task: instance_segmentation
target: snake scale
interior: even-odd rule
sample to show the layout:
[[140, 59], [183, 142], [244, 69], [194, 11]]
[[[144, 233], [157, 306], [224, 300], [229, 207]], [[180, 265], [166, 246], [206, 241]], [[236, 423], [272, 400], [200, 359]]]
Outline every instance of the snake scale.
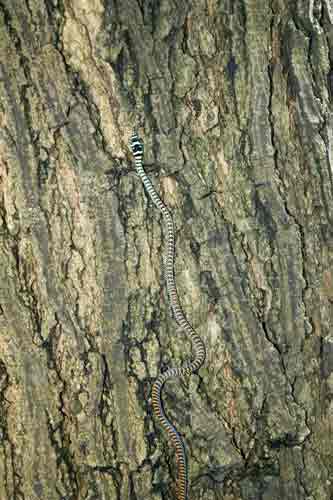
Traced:
[[163, 408], [162, 399], [162, 390], [163, 386], [168, 379], [191, 374], [199, 369], [205, 360], [205, 347], [203, 341], [188, 321], [183, 311], [178, 297], [174, 273], [175, 243], [175, 237], [173, 219], [170, 210], [163, 202], [146, 173], [143, 167], [143, 158], [144, 150], [143, 143], [135, 131], [134, 131], [130, 141], [130, 147], [135, 160], [135, 165], [136, 171], [154, 204], [162, 214], [164, 225], [166, 229], [166, 249], [164, 259], [164, 267], [166, 287], [174, 317], [181, 330], [190, 337], [192, 344], [192, 348], [194, 355], [192, 360], [184, 363], [181, 367], [173, 368], [169, 368], [158, 376], [152, 387], [152, 403], [153, 413], [167, 433], [170, 440], [175, 449], [177, 469], [176, 492], [177, 500], [188, 500], [188, 482], [186, 456], [184, 443], [180, 435], [174, 426], [167, 418]]

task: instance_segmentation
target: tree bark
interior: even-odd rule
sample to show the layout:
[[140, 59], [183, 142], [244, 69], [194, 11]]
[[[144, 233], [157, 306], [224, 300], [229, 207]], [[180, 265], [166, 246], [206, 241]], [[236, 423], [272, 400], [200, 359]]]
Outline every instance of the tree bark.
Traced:
[[0, 499], [5, 500], [133, 500], [174, 498], [175, 454], [151, 413], [150, 390], [155, 377], [168, 366], [178, 366], [190, 357], [191, 347], [171, 316], [162, 274], [164, 231], [162, 220], [135, 174], [127, 143], [134, 125], [144, 140], [146, 169], [174, 218], [176, 230], [176, 283], [186, 315], [207, 344], [206, 365], [192, 378], [168, 383], [164, 391], [165, 410], [184, 438], [189, 459], [190, 500], [330, 500], [333, 496], [333, 113], [333, 6], [331, 0], [208, 0], [204, 1], [136, 0], [0, 0], [0, 208], [1, 220], [0, 273]]

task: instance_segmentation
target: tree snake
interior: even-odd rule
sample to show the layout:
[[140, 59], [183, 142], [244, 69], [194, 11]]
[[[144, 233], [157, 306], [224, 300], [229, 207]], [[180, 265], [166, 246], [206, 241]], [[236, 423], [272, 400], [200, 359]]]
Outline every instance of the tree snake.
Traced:
[[184, 363], [181, 367], [173, 368], [169, 368], [158, 376], [152, 387], [152, 403], [153, 413], [167, 433], [171, 442], [175, 448], [177, 469], [176, 490], [176, 496], [177, 500], [188, 500], [188, 480], [185, 447], [184, 443], [180, 435], [174, 426], [167, 418], [163, 408], [161, 393], [163, 386], [168, 379], [185, 375], [190, 375], [199, 369], [204, 362], [205, 358], [205, 347], [203, 341], [188, 321], [183, 311], [178, 297], [174, 273], [175, 243], [175, 237], [173, 219], [170, 211], [162, 201], [160, 197], [146, 173], [143, 167], [143, 158], [144, 150], [143, 143], [135, 131], [130, 139], [130, 147], [135, 160], [135, 168], [151, 200], [161, 213], [166, 230], [166, 250], [164, 258], [164, 267], [166, 286], [172, 311], [177, 324], [181, 327], [182, 331], [190, 337], [194, 354], [193, 359]]

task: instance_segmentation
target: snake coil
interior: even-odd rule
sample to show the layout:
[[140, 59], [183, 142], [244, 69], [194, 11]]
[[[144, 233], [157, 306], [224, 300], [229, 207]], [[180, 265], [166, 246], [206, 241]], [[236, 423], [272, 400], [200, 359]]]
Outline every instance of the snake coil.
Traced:
[[203, 341], [188, 321], [182, 309], [177, 292], [174, 273], [175, 238], [173, 220], [171, 213], [167, 207], [162, 201], [145, 171], [142, 164], [144, 150], [143, 143], [135, 131], [130, 139], [130, 147], [135, 160], [135, 164], [136, 170], [153, 203], [161, 212], [166, 229], [166, 250], [164, 259], [166, 287], [174, 317], [177, 323], [181, 328], [191, 339], [194, 356], [192, 360], [186, 362], [183, 366], [175, 368], [169, 368], [158, 376], [152, 387], [152, 403], [153, 413], [167, 433], [176, 453], [177, 473], [176, 487], [177, 495], [177, 500], [187, 500], [188, 496], [188, 483], [186, 458], [184, 442], [176, 429], [166, 416], [163, 407], [161, 394], [163, 386], [168, 379], [185, 375], [190, 375], [199, 369], [204, 362], [205, 358], [205, 347]]

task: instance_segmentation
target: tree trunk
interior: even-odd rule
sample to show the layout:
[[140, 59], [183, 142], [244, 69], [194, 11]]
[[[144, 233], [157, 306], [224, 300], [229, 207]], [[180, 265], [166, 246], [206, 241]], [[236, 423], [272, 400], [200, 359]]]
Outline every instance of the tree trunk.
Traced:
[[168, 382], [163, 391], [165, 411], [184, 438], [189, 461], [190, 500], [330, 500], [333, 496], [333, 116], [333, 6], [331, 0], [192, 0], [0, 0], [0, 188], [1, 192], [0, 405], [0, 500], [167, 500], [175, 498], [175, 453], [152, 413], [150, 397], [152, 382], [167, 366], [179, 366], [191, 356], [191, 343], [178, 328], [170, 312], [162, 271], [165, 231], [161, 218], [134, 171], [128, 140], [135, 126], [145, 142], [145, 168], [173, 215], [176, 231], [176, 283], [185, 313], [206, 344], [206, 364], [192, 377]]

